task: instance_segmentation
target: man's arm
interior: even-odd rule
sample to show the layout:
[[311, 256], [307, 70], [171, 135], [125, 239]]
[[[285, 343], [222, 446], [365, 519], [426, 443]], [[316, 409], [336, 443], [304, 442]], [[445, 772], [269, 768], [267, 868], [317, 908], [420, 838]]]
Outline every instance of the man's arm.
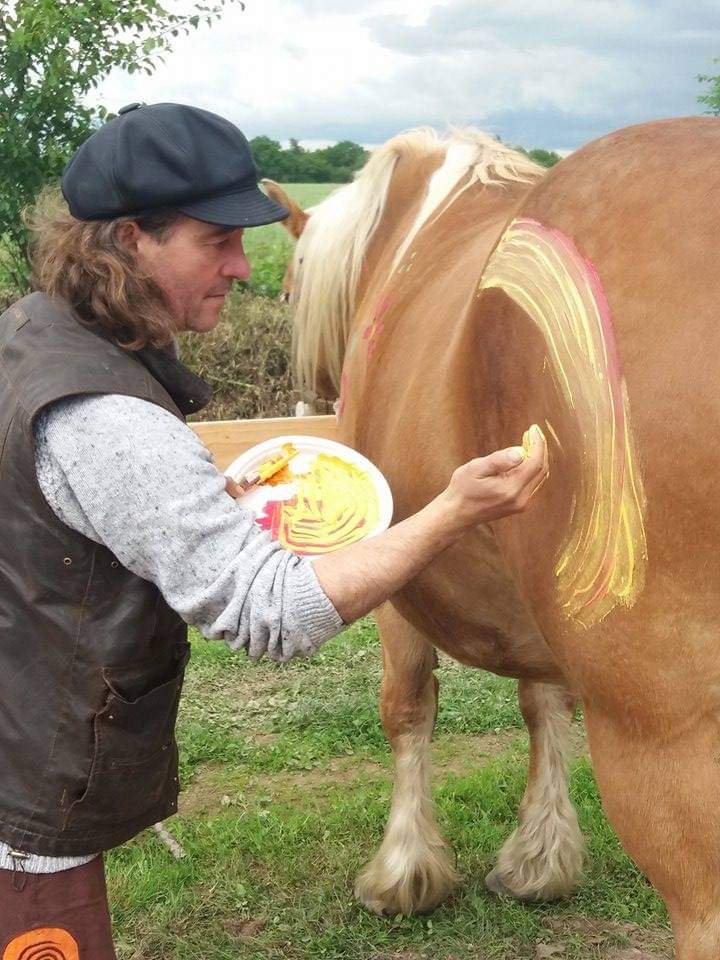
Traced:
[[524, 509], [531, 497], [547, 476], [547, 450], [545, 440], [538, 427], [530, 429], [531, 446], [526, 458], [522, 448], [511, 448], [469, 462], [455, 471], [447, 488], [424, 508], [382, 534], [318, 559], [314, 564], [319, 583], [344, 621], [351, 622], [375, 608], [421, 571], [432, 560], [474, 526]]
[[447, 490], [414, 516], [381, 535], [311, 562], [285, 551], [255, 524], [252, 516], [226, 495], [226, 483], [194, 432], [162, 408], [136, 398], [108, 395], [72, 398], [52, 406], [36, 421], [36, 460], [40, 485], [52, 509], [65, 524], [109, 548], [126, 568], [157, 585], [172, 608], [210, 638], [223, 637], [233, 649], [245, 648], [253, 658], [264, 654], [278, 660], [311, 653], [344, 625], [382, 603], [453, 541], [477, 524], [521, 509], [544, 475], [545, 441], [538, 438], [527, 461], [513, 469], [506, 451], [467, 464], [455, 470]]
[[252, 515], [225, 493], [225, 479], [212, 464], [209, 453], [192, 430], [163, 408], [133, 397], [106, 395], [70, 398], [47, 409], [36, 422], [36, 461], [39, 482], [48, 503], [63, 523], [111, 550], [123, 566], [157, 586], [171, 607], [209, 638], [223, 638], [232, 649], [246, 649], [250, 656], [286, 660], [299, 654], [307, 656], [343, 626], [342, 620], [319, 585], [312, 563], [285, 550], [257, 526]]

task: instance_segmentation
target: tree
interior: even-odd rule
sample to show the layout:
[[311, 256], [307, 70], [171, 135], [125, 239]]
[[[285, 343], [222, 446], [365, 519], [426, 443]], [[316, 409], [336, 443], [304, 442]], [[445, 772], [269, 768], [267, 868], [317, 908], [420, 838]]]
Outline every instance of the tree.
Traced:
[[534, 148], [527, 151], [530, 158], [542, 166], [549, 168], [553, 166], [562, 159], [560, 155], [554, 151], [541, 148]]
[[351, 180], [354, 172], [362, 167], [367, 161], [369, 154], [363, 147], [349, 140], [345, 140], [318, 151], [328, 167], [335, 171], [335, 178], [337, 182], [347, 182]]
[[521, 146], [516, 146], [513, 148], [527, 156], [536, 163], [547, 168], [552, 167], [563, 158], [557, 152], [541, 148], [533, 148], [529, 150]]
[[[697, 97], [698, 101], [706, 106], [705, 112], [709, 114], [720, 116], [720, 75], [711, 76], [709, 75], [698, 75], [697, 80], [702, 83], [710, 84], [710, 89]], [[715, 58], [712, 63], [720, 64], [720, 58]]]
[[272, 139], [264, 134], [249, 140], [249, 146], [260, 172], [261, 176], [278, 181], [287, 180], [287, 166], [285, 154], [280, 142]]
[[315, 150], [304, 148], [296, 138], [290, 138], [288, 148], [282, 148], [281, 143], [266, 136], [257, 136], [250, 141], [250, 147], [262, 176], [278, 181], [287, 182], [319, 182], [338, 183], [349, 182], [356, 171], [363, 166], [369, 155], [363, 147], [351, 141], [342, 141], [331, 146]]
[[27, 237], [21, 215], [43, 186], [58, 179], [68, 158], [99, 123], [110, 116], [104, 108], [87, 106], [85, 98], [113, 68], [151, 73], [171, 46], [174, 37], [196, 28], [201, 22], [211, 23], [217, 18], [226, 0], [210, 0], [210, 5], [196, 3], [189, 14], [173, 14], [155, 0], [0, 0], [0, 265], [18, 289], [26, 288], [28, 280]]

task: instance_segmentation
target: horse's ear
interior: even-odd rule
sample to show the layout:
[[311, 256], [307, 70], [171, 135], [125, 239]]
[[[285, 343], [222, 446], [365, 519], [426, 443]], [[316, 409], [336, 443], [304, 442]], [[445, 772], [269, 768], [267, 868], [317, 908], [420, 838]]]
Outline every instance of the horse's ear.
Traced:
[[290, 211], [290, 216], [281, 223], [291, 234], [296, 241], [300, 236], [310, 215], [305, 212], [286, 192], [279, 184], [272, 180], [265, 178], [261, 182], [269, 196]]

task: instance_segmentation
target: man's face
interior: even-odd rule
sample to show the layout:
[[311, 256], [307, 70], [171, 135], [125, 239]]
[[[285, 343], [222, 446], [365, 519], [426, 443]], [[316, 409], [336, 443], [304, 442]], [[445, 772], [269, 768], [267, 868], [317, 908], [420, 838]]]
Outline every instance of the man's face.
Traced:
[[136, 235], [136, 253], [139, 265], [158, 285], [163, 292], [176, 318], [178, 330], [209, 331], [217, 325], [222, 307], [234, 279], [247, 280], [252, 270], [243, 250], [243, 230], [218, 227], [183, 216], [161, 239], [141, 230]]

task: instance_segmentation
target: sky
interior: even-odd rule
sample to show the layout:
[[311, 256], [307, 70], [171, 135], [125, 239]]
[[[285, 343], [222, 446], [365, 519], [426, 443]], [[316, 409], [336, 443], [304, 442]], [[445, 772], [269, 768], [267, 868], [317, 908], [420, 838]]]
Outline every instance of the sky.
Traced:
[[[113, 73], [99, 89], [97, 100], [113, 111], [130, 102], [181, 102], [203, 107], [232, 119], [250, 138], [263, 133], [284, 142], [293, 136], [309, 147], [347, 138], [373, 147], [403, 129], [421, 125], [473, 124], [511, 144], [568, 151], [619, 127], [658, 118], [700, 113], [698, 73], [720, 73], [712, 58], [720, 56], [720, 0], [359, 0], [246, 0], [245, 10], [230, 0], [219, 21], [176, 41], [172, 52], [152, 76]], [[169, 0], [169, 9], [189, 9], [190, 0]]]

